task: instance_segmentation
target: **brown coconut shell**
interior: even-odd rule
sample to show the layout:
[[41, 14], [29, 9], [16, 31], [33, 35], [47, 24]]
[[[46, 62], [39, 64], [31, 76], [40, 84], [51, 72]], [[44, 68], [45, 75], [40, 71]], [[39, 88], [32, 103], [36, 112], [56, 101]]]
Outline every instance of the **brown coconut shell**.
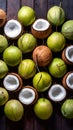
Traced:
[[62, 83], [64, 87], [68, 90], [72, 90], [71, 87], [70, 89], [66, 83], [66, 80], [69, 74], [73, 73], [73, 71], [69, 71], [71, 72], [67, 72], [62, 79]]
[[17, 92], [18, 91], [22, 88], [23, 84], [22, 78], [16, 73], [12, 72], [6, 75], [13, 75], [17, 77], [19, 81], [19, 85], [17, 89], [12, 92]]
[[23, 86], [23, 88], [28, 88], [32, 89], [35, 93], [35, 97], [34, 101], [30, 104], [28, 105], [24, 104], [22, 105], [27, 106], [35, 104], [38, 98], [38, 94], [37, 90], [33, 87], [29, 85], [25, 85], [27, 86]]
[[44, 45], [39, 45], [41, 46], [37, 46], [34, 50], [32, 56], [33, 59], [35, 63], [39, 66], [45, 66], [49, 64], [51, 62], [52, 58], [52, 51], [51, 51], [49, 47], [48, 49], [48, 47]]
[[[33, 28], [33, 25], [31, 26], [31, 31], [34, 36], [39, 39], [44, 39], [47, 38], [52, 33], [52, 25], [50, 24], [49, 28], [46, 29], [46, 30], [43, 31], [38, 31], [38, 30], [36, 30]], [[34, 24], [34, 23], [33, 23]]]
[[5, 11], [1, 9], [0, 10], [0, 27], [2, 27], [5, 23], [7, 19], [7, 16]]
[[69, 65], [73, 65], [73, 62], [72, 62], [67, 59], [65, 54], [66, 52], [67, 46], [62, 52], [62, 58], [65, 63]]

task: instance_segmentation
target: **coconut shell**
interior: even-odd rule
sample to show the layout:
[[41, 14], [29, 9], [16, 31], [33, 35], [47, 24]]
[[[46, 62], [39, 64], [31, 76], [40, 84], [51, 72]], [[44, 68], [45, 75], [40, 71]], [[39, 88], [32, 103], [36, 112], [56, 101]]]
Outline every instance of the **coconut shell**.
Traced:
[[17, 92], [18, 91], [22, 88], [23, 84], [22, 79], [17, 73], [12, 72], [6, 75], [13, 75], [17, 77], [19, 81], [19, 85], [20, 84], [18, 88], [12, 92]]
[[36, 47], [33, 52], [32, 57], [35, 63], [39, 66], [45, 66], [49, 64], [51, 62], [52, 58], [52, 52], [48, 47], [44, 45], [39, 45], [41, 46]]
[[66, 57], [65, 52], [66, 54], [66, 47], [62, 52], [62, 58], [65, 63], [71, 65], [73, 65], [73, 62], [69, 61]]
[[[69, 74], [73, 73], [73, 71], [69, 71], [71, 72], [67, 72], [64, 76], [62, 80], [62, 83], [64, 87], [68, 90], [70, 90], [70, 89], [66, 83], [66, 80]], [[72, 89], [71, 88], [71, 90], [72, 90]]]
[[5, 23], [7, 18], [6, 13], [4, 10], [0, 9], [0, 27], [2, 27]]
[[43, 31], [36, 30], [33, 28], [33, 24], [31, 27], [31, 31], [34, 36], [39, 39], [44, 39], [48, 37], [52, 32], [52, 27], [51, 23], [48, 29], [47, 27], [47, 29]]
[[33, 87], [29, 85], [25, 86], [22, 87], [24, 88], [28, 88], [32, 89], [35, 93], [35, 97], [34, 101], [30, 104], [29, 105], [23, 104], [25, 106], [33, 105], [35, 102], [36, 104], [36, 102], [38, 98], [38, 94], [37, 90]]

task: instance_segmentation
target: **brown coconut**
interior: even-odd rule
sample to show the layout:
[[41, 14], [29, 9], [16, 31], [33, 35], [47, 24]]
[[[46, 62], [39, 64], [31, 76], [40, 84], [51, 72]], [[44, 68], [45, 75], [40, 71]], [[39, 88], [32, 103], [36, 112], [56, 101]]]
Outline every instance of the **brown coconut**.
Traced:
[[2, 27], [5, 23], [7, 18], [6, 13], [4, 10], [0, 9], [0, 27]]
[[52, 58], [52, 51], [51, 51], [49, 47], [48, 49], [48, 47], [44, 45], [39, 45], [41, 46], [37, 46], [34, 50], [32, 56], [33, 59], [35, 63], [39, 66], [45, 66], [49, 64], [51, 62]]

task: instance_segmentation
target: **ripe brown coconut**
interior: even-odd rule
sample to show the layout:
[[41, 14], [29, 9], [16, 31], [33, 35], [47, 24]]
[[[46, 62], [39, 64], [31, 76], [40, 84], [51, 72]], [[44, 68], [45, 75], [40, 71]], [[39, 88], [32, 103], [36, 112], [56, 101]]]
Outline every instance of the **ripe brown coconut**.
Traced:
[[62, 83], [65, 88], [69, 90], [73, 90], [73, 71], [69, 71], [71, 72], [67, 72], [64, 76], [62, 80]]
[[41, 46], [37, 46], [34, 50], [32, 56], [33, 59], [35, 63], [39, 66], [45, 66], [49, 64], [51, 62], [52, 58], [52, 52], [48, 47], [44, 45], [39, 45]]
[[3, 84], [5, 88], [9, 91], [13, 91], [14, 92], [18, 91], [22, 88], [23, 84], [21, 77], [16, 73], [12, 72], [8, 74], [7, 74], [3, 80]]
[[71, 45], [67, 47], [63, 50], [62, 54], [62, 58], [65, 62], [66, 63], [70, 65], [73, 65], [73, 45]]
[[0, 27], [2, 27], [5, 23], [7, 18], [6, 13], [4, 10], [0, 9]]
[[33, 87], [29, 85], [25, 86], [24, 86], [19, 93], [18, 98], [21, 103], [26, 106], [31, 105], [32, 105], [36, 102], [38, 98], [38, 94], [37, 90]]
[[51, 25], [47, 20], [40, 18], [36, 20], [33, 24], [31, 28], [31, 31], [32, 33], [36, 38], [43, 39], [47, 37], [51, 34], [52, 30], [52, 26]]

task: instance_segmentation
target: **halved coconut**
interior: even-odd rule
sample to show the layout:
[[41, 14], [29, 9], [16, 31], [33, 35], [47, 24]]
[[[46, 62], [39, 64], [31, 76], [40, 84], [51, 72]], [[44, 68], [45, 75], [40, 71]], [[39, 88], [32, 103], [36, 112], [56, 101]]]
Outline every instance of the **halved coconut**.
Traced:
[[21, 88], [23, 84], [21, 77], [17, 74], [15, 73], [10, 73], [6, 75], [3, 81], [3, 84], [5, 88], [9, 91], [19, 91]]
[[69, 64], [73, 65], [73, 45], [71, 45], [67, 47], [63, 50], [62, 55], [62, 59], [68, 64]]
[[73, 90], [73, 71], [69, 71], [71, 72], [66, 73], [63, 78], [62, 81], [62, 83], [64, 87], [70, 90], [70, 89]]
[[36, 89], [31, 86], [26, 86], [22, 89], [21, 90], [19, 93], [18, 97], [20, 102], [24, 104], [25, 105], [29, 105], [33, 104], [37, 101], [38, 97], [38, 94]]
[[0, 9], [0, 27], [2, 27], [5, 23], [7, 18], [6, 13], [4, 10]]
[[7, 22], [4, 27], [4, 32], [6, 36], [10, 39], [15, 39], [19, 37], [22, 33], [23, 32], [22, 25], [16, 20], [12, 19], [8, 21]]
[[63, 100], [64, 100], [64, 99], [66, 96], [66, 91], [64, 87], [62, 85], [58, 84], [53, 84], [55, 85], [52, 85], [48, 92], [48, 95], [51, 100], [55, 102], [59, 102]]
[[52, 26], [51, 25], [47, 20], [40, 18], [36, 20], [33, 24], [31, 28], [31, 31], [32, 33], [36, 38], [43, 39], [47, 37], [51, 34], [52, 30]]

